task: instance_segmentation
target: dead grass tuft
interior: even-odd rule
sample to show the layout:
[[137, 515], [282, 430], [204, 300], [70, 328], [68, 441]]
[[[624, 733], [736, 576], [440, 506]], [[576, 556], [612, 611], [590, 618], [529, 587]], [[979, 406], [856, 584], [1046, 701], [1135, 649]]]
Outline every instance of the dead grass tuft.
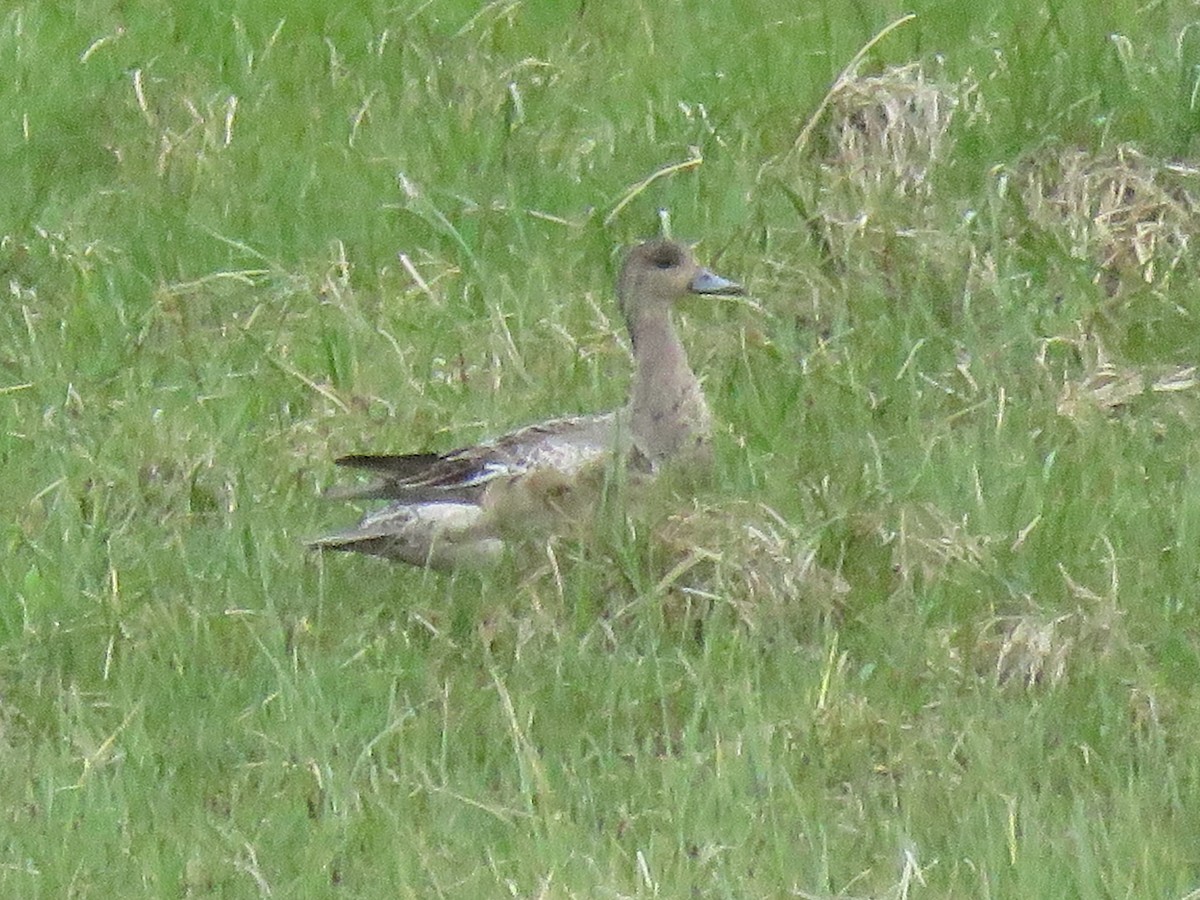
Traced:
[[1076, 646], [1079, 627], [1078, 615], [1073, 613], [1055, 617], [1033, 614], [1020, 615], [1000, 618], [991, 623], [991, 631], [983, 642], [986, 654], [994, 657], [993, 675], [996, 685], [1015, 683], [1030, 688], [1039, 685], [1058, 685], [1066, 676], [1068, 659]]
[[831, 183], [852, 188], [861, 197], [929, 198], [933, 191], [929, 176], [933, 167], [954, 149], [950, 126], [961, 106], [970, 102], [980, 109], [974, 83], [945, 84], [927, 79], [923, 66], [916, 63], [889, 69], [878, 75], [845, 79], [831, 96], [827, 138], [831, 149], [823, 168]]
[[706, 604], [726, 604], [746, 626], [755, 631], [774, 621], [838, 617], [850, 587], [840, 574], [819, 564], [814, 548], [808, 547], [795, 527], [766, 505], [740, 501], [717, 506], [701, 506], [669, 516], [655, 534], [672, 565], [659, 586], [681, 600]]
[[1073, 147], [1047, 149], [1017, 166], [1016, 183], [1031, 222], [1060, 236], [1072, 258], [1091, 260], [1099, 267], [1095, 279], [1111, 296], [1128, 280], [1162, 287], [1187, 259], [1192, 237], [1200, 223], [1200, 203], [1194, 193], [1200, 177], [1200, 168], [1153, 160], [1127, 144], [1101, 154]]
[[[1145, 391], [1146, 379], [1143, 373], [1132, 367], [1118, 363], [1111, 358], [1098, 335], [1081, 331], [1076, 337], [1061, 339], [1076, 348], [1082, 367], [1082, 372], [1078, 377], [1064, 381], [1057, 405], [1058, 415], [1077, 420], [1093, 410], [1108, 413], [1120, 409]], [[1044, 351], [1049, 342], [1043, 342], [1043, 349], [1039, 359], [1040, 364], [1044, 363]]]
[[[514, 565], [525, 574], [521, 581], [521, 616], [528, 618], [524, 643], [532, 638], [561, 640], [566, 619], [573, 615], [578, 601], [573, 586], [595, 579], [591, 596], [603, 598], [594, 633], [612, 648], [620, 645], [629, 627], [651, 608], [675, 633], [700, 639], [713, 616], [737, 622], [752, 634], [807, 633], [827, 620], [840, 618], [850, 587], [844, 577], [818, 562], [816, 550], [806, 544], [798, 530], [768, 506], [747, 501], [733, 501], [717, 505], [695, 504], [687, 510], [625, 518], [624, 537], [585, 526], [569, 536], [556, 536], [539, 547], [530, 546]], [[499, 630], [513, 632], [515, 619]]]
[[938, 190], [936, 173], [950, 164], [955, 144], [954, 124], [963, 114], [970, 118], [986, 114], [973, 79], [950, 82], [928, 77], [924, 66], [915, 63], [870, 76], [852, 76], [840, 81], [830, 96], [825, 129], [825, 153], [817, 162], [813, 223], [830, 255], [850, 276], [867, 265], [885, 275], [897, 296], [910, 293], [912, 279], [924, 272], [945, 274], [958, 281], [973, 252], [964, 228], [945, 228], [945, 222], [961, 220], [961, 211], [950, 209]]
[[898, 575], [907, 583], [932, 583], [944, 577], [948, 570], [955, 567], [979, 571], [990, 561], [992, 538], [972, 532], [966, 515], [956, 519], [931, 502], [901, 509], [898, 529], [894, 536], [893, 565]]
[[1053, 614], [1028, 597], [1031, 608], [1023, 613], [998, 617], [983, 625], [977, 644], [983, 667], [987, 668], [997, 685], [1016, 684], [1026, 689], [1063, 684], [1084, 660], [1092, 662], [1132, 649], [1125, 627], [1119, 602], [1119, 579], [1114, 549], [1105, 539], [1110, 582], [1103, 591], [1093, 590], [1071, 575], [1064, 566], [1059, 566], [1067, 601], [1075, 607], [1071, 612]]
[[1049, 368], [1048, 357], [1051, 348], [1065, 346], [1077, 357], [1081, 371], [1076, 377], [1063, 376], [1063, 383], [1057, 403], [1058, 415], [1077, 421], [1095, 412], [1106, 414], [1117, 412], [1148, 391], [1160, 394], [1177, 394], [1193, 390], [1200, 384], [1196, 366], [1157, 367], [1151, 370], [1122, 363], [1110, 355], [1099, 336], [1082, 328], [1074, 335], [1060, 336], [1043, 341], [1036, 360], [1040, 368]]

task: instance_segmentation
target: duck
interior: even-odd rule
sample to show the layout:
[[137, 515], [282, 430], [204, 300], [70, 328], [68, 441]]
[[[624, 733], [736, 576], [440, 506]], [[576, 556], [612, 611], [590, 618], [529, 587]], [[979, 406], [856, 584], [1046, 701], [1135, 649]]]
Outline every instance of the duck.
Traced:
[[440, 453], [354, 454], [335, 459], [335, 465], [369, 474], [374, 480], [361, 487], [331, 489], [325, 495], [341, 499], [383, 499], [388, 504], [368, 513], [353, 527], [308, 541], [310, 548], [366, 554], [440, 571], [487, 567], [502, 559], [509, 548], [531, 534], [553, 533], [556, 525], [596, 503], [615, 463], [638, 479], [652, 479], [666, 466], [710, 468], [713, 417], [674, 324], [672, 310], [679, 300], [689, 295], [730, 296], [744, 294], [743, 286], [700, 265], [687, 245], [668, 238], [640, 242], [626, 253], [617, 281], [617, 301], [630, 339], [634, 370], [628, 401], [624, 407], [604, 413], [563, 417], [528, 425], [489, 441]]

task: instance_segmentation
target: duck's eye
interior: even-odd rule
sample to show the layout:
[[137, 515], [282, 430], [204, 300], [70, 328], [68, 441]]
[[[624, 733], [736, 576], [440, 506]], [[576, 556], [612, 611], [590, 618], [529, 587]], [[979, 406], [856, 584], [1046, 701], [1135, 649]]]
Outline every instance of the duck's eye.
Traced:
[[669, 269], [676, 265], [678, 261], [676, 257], [672, 254], [659, 254], [652, 260], [657, 269]]

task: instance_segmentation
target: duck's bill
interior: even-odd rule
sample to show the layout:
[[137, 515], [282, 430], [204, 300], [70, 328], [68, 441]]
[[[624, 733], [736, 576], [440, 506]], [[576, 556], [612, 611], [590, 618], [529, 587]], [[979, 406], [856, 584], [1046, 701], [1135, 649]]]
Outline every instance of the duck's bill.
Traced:
[[740, 295], [744, 293], [744, 289], [741, 284], [721, 277], [703, 268], [691, 282], [690, 289], [693, 293], [711, 295]]

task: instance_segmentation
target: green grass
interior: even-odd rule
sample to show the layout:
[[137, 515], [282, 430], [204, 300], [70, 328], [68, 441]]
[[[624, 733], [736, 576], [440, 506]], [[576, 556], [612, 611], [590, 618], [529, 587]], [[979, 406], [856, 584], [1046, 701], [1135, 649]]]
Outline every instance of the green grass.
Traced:
[[[1186, 253], [1168, 278], [1126, 278], [1115, 294], [1066, 230], [1032, 220], [1017, 188], [1032, 161], [1067, 146], [1103, 155], [1132, 142], [1150, 159], [1185, 161], [1196, 152], [1197, 27], [1187, 3], [1053, 2], [800, 4], [793, 13], [772, 2], [388, 3], [17, 3], [0, 13], [0, 165], [0, 420], [0, 893], [4, 896], [433, 896], [1178, 897], [1200, 889], [1200, 625], [1200, 388], [1150, 389], [1196, 359], [1197, 289]], [[355, 515], [317, 497], [342, 452], [450, 447], [542, 416], [619, 404], [629, 367], [610, 294], [619, 246], [659, 231], [661, 208], [719, 272], [746, 281], [758, 306], [688, 304], [685, 336], [721, 421], [718, 480], [698, 501], [695, 524], [744, 539], [740, 515], [775, 533], [776, 560], [705, 539], [726, 558], [681, 571], [656, 522], [618, 520], [594, 545], [556, 547], [557, 572], [440, 576], [364, 559], [306, 555], [301, 541]], [[954, 150], [929, 169], [929, 192], [896, 199], [856, 187], [832, 162], [828, 128], [793, 146], [840, 72], [872, 36], [910, 10], [918, 14], [870, 49], [861, 74], [919, 60], [933, 82], [977, 84], [978, 114], [954, 117]], [[1096, 388], [1125, 374], [1143, 379], [1121, 403], [1106, 403]], [[863, 229], [829, 224], [836, 210], [870, 213]], [[646, 185], [656, 170], [702, 158]]]

